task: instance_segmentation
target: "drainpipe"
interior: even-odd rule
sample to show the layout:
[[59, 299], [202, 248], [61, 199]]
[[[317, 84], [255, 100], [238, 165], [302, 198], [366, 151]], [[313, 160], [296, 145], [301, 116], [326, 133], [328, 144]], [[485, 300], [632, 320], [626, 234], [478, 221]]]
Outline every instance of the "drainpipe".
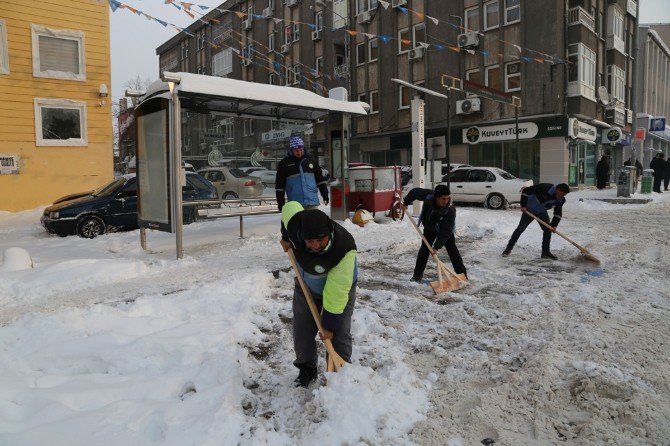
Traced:
[[[639, 6], [641, 0], [637, 0], [636, 9], [636, 14], [635, 18], [632, 54], [633, 59], [632, 76], [631, 103], [633, 117], [632, 132], [635, 133], [637, 126], [637, 114], [638, 110], [637, 101], [637, 88], [638, 66], [637, 59], [639, 31]], [[635, 145], [635, 141], [633, 138], [631, 152], [632, 161], [631, 165], [635, 167], [637, 155]], [[641, 146], [640, 151], [641, 153]]]

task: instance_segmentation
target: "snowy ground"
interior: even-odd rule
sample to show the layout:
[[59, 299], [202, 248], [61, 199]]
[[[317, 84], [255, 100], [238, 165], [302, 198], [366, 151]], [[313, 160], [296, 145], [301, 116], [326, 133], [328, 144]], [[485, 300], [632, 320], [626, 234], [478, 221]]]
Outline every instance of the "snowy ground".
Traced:
[[[355, 340], [354, 364], [310, 389], [293, 389], [294, 368], [290, 327], [292, 274], [277, 241], [278, 215], [245, 219], [245, 240], [237, 239], [238, 219], [201, 222], [185, 227], [185, 259], [174, 260], [174, 239], [168, 234], [148, 233], [149, 253], [140, 249], [138, 232], [110, 234], [93, 240], [48, 236], [39, 225], [40, 210], [12, 214], [0, 212], [0, 249], [22, 247], [31, 253], [35, 269], [0, 273], [0, 445], [49, 445], [396, 444], [475, 445], [488, 437], [501, 445], [573, 444], [660, 445], [670, 440], [670, 248], [669, 244], [670, 192], [659, 196], [649, 205], [616, 205], [587, 199], [594, 196], [616, 195], [612, 190], [571, 193], [560, 228], [603, 260], [600, 267], [584, 263], [573, 246], [555, 236], [551, 244], [560, 261], [539, 260], [541, 230], [532, 224], [509, 259], [499, 256], [519, 219], [518, 209], [497, 212], [475, 207], [458, 207], [458, 245], [469, 269], [470, 287], [435, 299], [427, 285], [408, 282], [420, 241], [409, 224], [381, 218], [362, 229], [345, 223], [357, 240], [361, 270], [353, 329]], [[426, 278], [436, 274], [429, 262]]]

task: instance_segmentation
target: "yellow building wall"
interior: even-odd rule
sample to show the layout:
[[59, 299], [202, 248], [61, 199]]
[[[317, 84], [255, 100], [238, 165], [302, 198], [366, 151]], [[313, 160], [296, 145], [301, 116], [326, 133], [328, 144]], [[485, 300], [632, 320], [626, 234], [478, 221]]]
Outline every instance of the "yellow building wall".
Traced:
[[[0, 211], [17, 211], [30, 209], [49, 204], [60, 196], [95, 188], [113, 178], [113, 142], [111, 108], [112, 100], [111, 95], [104, 99], [105, 104], [100, 106], [99, 86], [104, 83], [111, 94], [110, 41], [110, 26], [108, 1], [95, 0], [1, 0], [0, 5], [0, 19], [5, 21], [8, 48], [9, 74], [0, 74], [0, 154], [20, 155], [19, 174], [0, 174]], [[85, 81], [51, 79], [33, 76], [31, 24], [54, 29], [76, 30], [84, 33]], [[34, 98], [68, 99], [86, 102], [87, 146], [76, 147], [36, 146]]]

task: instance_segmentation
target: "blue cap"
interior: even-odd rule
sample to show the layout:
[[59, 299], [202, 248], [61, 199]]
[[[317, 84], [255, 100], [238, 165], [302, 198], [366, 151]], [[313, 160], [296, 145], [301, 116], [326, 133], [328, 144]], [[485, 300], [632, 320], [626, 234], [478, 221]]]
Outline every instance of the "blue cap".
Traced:
[[299, 136], [291, 136], [289, 141], [289, 145], [291, 149], [304, 148], [304, 144], [303, 139]]

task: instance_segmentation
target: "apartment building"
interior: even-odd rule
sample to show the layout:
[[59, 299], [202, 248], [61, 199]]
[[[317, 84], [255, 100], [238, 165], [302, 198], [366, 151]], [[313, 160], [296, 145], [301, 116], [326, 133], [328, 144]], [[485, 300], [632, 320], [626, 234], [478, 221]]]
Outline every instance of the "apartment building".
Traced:
[[670, 24], [651, 24], [639, 26], [639, 48], [637, 64], [640, 75], [637, 81], [637, 86], [639, 94], [637, 100], [638, 105], [637, 126], [647, 129], [646, 138], [642, 146], [642, 151], [637, 155], [645, 168], [649, 166], [650, 161], [658, 151], [664, 152], [667, 158], [670, 154], [670, 127], [661, 125], [662, 121], [657, 118], [670, 118]]
[[[307, 88], [324, 94], [335, 85], [347, 88], [350, 98], [370, 103], [370, 114], [353, 121], [350, 160], [382, 165], [411, 163], [411, 100], [418, 92], [389, 81], [394, 77], [444, 93], [443, 75], [468, 80], [481, 86], [520, 98], [519, 141], [517, 145], [514, 107], [468, 92], [451, 90], [450, 119], [450, 161], [501, 167], [516, 175], [545, 182], [567, 182], [574, 186], [595, 184], [595, 163], [602, 154], [612, 158], [612, 165], [620, 165], [627, 157], [626, 148], [631, 139], [632, 39], [636, 23], [636, 3], [631, 0], [549, 0], [538, 2], [519, 0], [463, 0], [452, 2], [431, 2], [424, 0], [287, 1], [224, 2], [216, 13], [219, 23], [210, 26], [198, 22], [157, 49], [163, 67], [171, 66], [186, 71], [229, 76], [259, 82], [275, 82]], [[447, 106], [445, 99], [419, 94], [425, 102], [425, 123], [428, 158], [446, 158]], [[310, 142], [327, 159], [325, 129], [316, 124]], [[222, 50], [197, 43], [200, 35], [220, 39]], [[223, 72], [212, 67], [217, 52], [229, 52], [230, 56], [216, 56], [227, 61]], [[245, 145], [250, 150], [259, 143], [262, 151], [264, 137], [254, 134]], [[202, 49], [203, 57], [188, 51], [195, 46]], [[269, 46], [266, 55], [259, 55], [257, 49]], [[229, 144], [239, 147], [237, 134]], [[210, 34], [223, 25], [226, 31]], [[269, 130], [252, 129], [266, 136]]]
[[18, 211], [48, 204], [58, 197], [80, 191], [94, 189], [113, 177], [113, 162], [111, 100], [107, 92], [111, 81], [108, 4], [81, 0], [62, 0], [38, 3], [26, 0], [5, 0], [0, 3], [0, 210]]

